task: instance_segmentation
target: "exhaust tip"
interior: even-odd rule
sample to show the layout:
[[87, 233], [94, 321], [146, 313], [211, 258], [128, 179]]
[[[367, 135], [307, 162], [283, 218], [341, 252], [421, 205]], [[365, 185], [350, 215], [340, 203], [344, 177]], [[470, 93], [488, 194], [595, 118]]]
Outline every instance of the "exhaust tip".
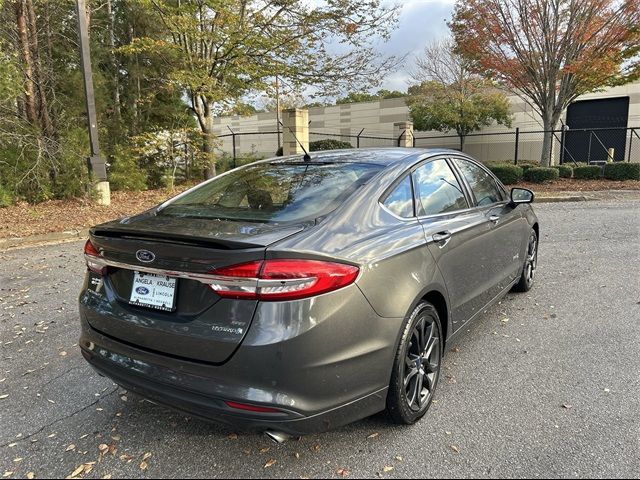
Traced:
[[274, 442], [278, 444], [282, 444], [284, 443], [292, 437], [286, 433], [269, 430], [268, 430], [264, 432], [265, 435]]

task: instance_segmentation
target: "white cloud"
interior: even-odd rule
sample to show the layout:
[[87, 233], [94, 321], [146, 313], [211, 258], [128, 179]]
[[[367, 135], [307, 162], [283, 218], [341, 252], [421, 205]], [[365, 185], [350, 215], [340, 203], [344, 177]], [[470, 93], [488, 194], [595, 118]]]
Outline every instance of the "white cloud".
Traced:
[[398, 26], [387, 43], [380, 45], [380, 52], [385, 55], [407, 56], [405, 61], [398, 71], [384, 79], [382, 88], [405, 90], [407, 86], [407, 81], [416, 55], [420, 53], [429, 41], [447, 36], [449, 32], [446, 21], [450, 19], [453, 10], [454, 0], [408, 0], [403, 3]]

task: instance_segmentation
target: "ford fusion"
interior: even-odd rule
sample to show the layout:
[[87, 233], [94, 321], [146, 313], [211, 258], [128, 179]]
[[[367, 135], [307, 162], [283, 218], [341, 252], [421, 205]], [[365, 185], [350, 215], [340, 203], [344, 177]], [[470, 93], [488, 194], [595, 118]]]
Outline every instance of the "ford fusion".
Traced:
[[539, 226], [531, 205], [533, 193], [522, 188], [509, 191], [481, 164], [455, 150], [395, 149], [331, 151], [259, 161], [216, 177], [144, 213], [93, 227], [84, 250], [88, 270], [79, 301], [82, 330], [80, 345], [85, 359], [99, 372], [125, 388], [162, 404], [237, 427], [266, 431], [275, 439], [330, 429], [385, 410], [392, 421], [410, 425], [424, 416], [434, 398], [445, 345], [491, 304], [511, 290], [528, 291], [532, 286], [536, 272]]

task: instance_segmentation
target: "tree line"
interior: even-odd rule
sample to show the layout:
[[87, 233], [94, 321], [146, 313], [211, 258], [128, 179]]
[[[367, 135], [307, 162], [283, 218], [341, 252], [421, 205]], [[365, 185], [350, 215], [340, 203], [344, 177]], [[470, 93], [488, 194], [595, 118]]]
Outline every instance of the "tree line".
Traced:
[[[402, 92], [375, 90], [388, 73], [414, 63], [409, 104], [418, 129], [456, 131], [463, 149], [466, 134], [492, 122], [511, 124], [506, 92], [520, 96], [538, 112], [545, 130], [556, 128], [562, 111], [581, 94], [634, 80], [640, 76], [640, 1], [628, 0], [458, 0], [448, 23], [452, 38], [430, 44], [417, 59], [380, 56], [377, 44], [388, 39], [396, 26], [400, 8], [378, 0], [336, 0], [312, 3], [294, 0], [87, 0], [86, 16], [88, 21], [101, 148], [107, 161], [109, 179], [113, 188], [146, 188], [172, 184], [176, 180], [209, 178], [225, 168], [216, 152], [219, 145], [213, 131], [214, 117], [231, 113], [252, 113], [249, 96], [261, 93], [272, 96], [275, 77], [285, 81], [295, 93], [311, 86], [317, 93], [344, 103], [399, 96]], [[68, 0], [0, 0], [0, 204], [22, 199], [30, 201], [81, 196], [88, 191], [86, 115], [79, 58], [75, 2]], [[541, 163], [549, 164], [551, 134], [545, 136]]]
[[[375, 55], [373, 39], [388, 38], [397, 21], [398, 7], [384, 6], [377, 0], [334, 0], [313, 6], [296, 0], [87, 0], [86, 16], [88, 21], [101, 149], [107, 161], [109, 180], [114, 188], [143, 188], [171, 184], [179, 167], [182, 178], [199, 179], [216, 175], [218, 141], [213, 133], [213, 118], [239, 107], [250, 93], [267, 89], [277, 74], [295, 86], [311, 86], [329, 96], [356, 86], [366, 88], [378, 84], [388, 71], [396, 66], [399, 59]], [[16, 199], [32, 201], [85, 195], [89, 182], [86, 159], [89, 154], [84, 99], [79, 55], [75, 2], [68, 0], [0, 0], [0, 109], [0, 204]]]

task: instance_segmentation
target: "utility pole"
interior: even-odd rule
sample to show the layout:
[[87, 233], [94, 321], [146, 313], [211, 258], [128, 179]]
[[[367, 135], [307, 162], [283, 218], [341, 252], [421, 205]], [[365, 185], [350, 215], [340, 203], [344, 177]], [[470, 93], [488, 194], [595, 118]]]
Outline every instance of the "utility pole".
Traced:
[[280, 119], [280, 111], [279, 88], [279, 78], [276, 74], [275, 80], [276, 90], [276, 109], [277, 131], [277, 137], [278, 151], [282, 145], [281, 146], [280, 129], [281, 122]]
[[107, 180], [105, 160], [100, 156], [98, 137], [98, 132], [90, 53], [89, 34], [87, 21], [85, 0], [76, 0], [76, 9], [77, 15], [81, 63], [83, 75], [87, 114], [89, 135], [90, 139], [91, 155], [87, 160], [89, 171], [97, 181], [94, 188], [98, 198], [98, 203], [102, 205], [110, 205], [110, 191], [109, 184]]

